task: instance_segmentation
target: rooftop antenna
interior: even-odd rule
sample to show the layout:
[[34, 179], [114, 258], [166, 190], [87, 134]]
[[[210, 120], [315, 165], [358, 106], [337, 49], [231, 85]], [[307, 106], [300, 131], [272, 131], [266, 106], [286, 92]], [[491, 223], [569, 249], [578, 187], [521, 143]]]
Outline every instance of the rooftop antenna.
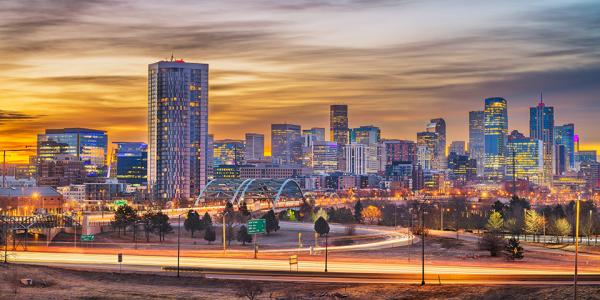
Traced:
[[172, 62], [174, 60], [174, 56], [172, 51], [170, 61]]
[[543, 92], [540, 92], [540, 104], [543, 104]]

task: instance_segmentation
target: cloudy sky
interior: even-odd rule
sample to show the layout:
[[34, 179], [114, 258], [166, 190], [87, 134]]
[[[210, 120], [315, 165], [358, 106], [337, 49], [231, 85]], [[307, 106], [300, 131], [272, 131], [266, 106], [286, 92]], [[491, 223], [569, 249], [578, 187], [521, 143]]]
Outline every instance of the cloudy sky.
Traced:
[[[335, 103], [347, 103], [350, 107], [350, 126], [380, 125], [384, 137], [411, 139], [434, 117], [446, 118], [449, 141], [468, 139], [468, 110], [481, 110], [485, 96], [502, 96], [509, 100], [509, 127], [527, 133], [528, 107], [537, 102], [542, 90], [546, 104], [555, 106], [557, 124], [573, 122], [582, 139], [582, 148], [600, 148], [600, 133], [597, 129], [600, 112], [600, 3], [596, 1], [399, 1], [374, 0], [334, 1], [187, 1], [43, 0], [2, 0], [0, 4], [0, 148], [34, 144], [37, 133], [45, 128], [84, 127], [107, 130], [111, 141], [146, 141], [147, 87], [147, 64], [175, 55], [188, 61], [210, 63], [209, 130], [218, 138], [241, 138], [244, 132], [269, 132], [271, 122], [299, 123], [304, 127], [328, 127], [328, 106]], [[10, 156], [13, 161], [24, 157]]]

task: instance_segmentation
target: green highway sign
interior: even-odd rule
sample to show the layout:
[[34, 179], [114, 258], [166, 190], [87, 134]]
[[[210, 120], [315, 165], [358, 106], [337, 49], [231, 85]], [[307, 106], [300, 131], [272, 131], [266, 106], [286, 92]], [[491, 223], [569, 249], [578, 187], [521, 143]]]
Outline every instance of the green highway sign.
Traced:
[[264, 219], [253, 219], [248, 221], [247, 225], [248, 233], [251, 234], [261, 234], [266, 233], [266, 220]]
[[118, 206], [122, 206], [127, 205], [127, 200], [115, 200], [114, 203], [114, 205]]
[[89, 242], [94, 241], [95, 236], [93, 235], [81, 235], [81, 241], [87, 241]]

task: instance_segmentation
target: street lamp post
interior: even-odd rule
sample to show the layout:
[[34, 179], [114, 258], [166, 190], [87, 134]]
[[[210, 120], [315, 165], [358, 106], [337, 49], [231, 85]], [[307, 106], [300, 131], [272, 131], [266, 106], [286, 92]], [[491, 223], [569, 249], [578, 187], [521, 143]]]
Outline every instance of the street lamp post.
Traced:
[[575, 256], [574, 277], [574, 299], [576, 300], [577, 298], [577, 290], [578, 270], [578, 259], [579, 239], [578, 241], [579, 235], [579, 229], [580, 207], [580, 203], [581, 197], [579, 194], [578, 197], [576, 201], [576, 209], [575, 240]]
[[180, 276], [180, 241], [181, 223], [181, 216], [186, 213], [185, 212], [178, 215], [178, 222], [177, 241], [177, 278], [181, 277]]
[[425, 279], [424, 275], [425, 269], [425, 258], [424, 254], [425, 248], [425, 236], [424, 217], [424, 208], [422, 204], [421, 205], [421, 224], [422, 250], [422, 277], [421, 286], [425, 286]]
[[180, 240], [181, 222], [181, 214], [179, 214], [178, 217], [178, 225], [177, 244], [177, 278], [181, 277], [180, 276]]

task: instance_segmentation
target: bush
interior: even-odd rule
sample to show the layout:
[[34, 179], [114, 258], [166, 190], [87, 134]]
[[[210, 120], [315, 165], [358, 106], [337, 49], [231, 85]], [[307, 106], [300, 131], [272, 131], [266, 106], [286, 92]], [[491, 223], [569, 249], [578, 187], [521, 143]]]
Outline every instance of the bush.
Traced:
[[498, 256], [505, 247], [506, 242], [504, 238], [496, 234], [490, 233], [486, 233], [480, 241], [479, 246], [480, 250], [484, 250], [489, 251], [491, 256], [494, 257]]

